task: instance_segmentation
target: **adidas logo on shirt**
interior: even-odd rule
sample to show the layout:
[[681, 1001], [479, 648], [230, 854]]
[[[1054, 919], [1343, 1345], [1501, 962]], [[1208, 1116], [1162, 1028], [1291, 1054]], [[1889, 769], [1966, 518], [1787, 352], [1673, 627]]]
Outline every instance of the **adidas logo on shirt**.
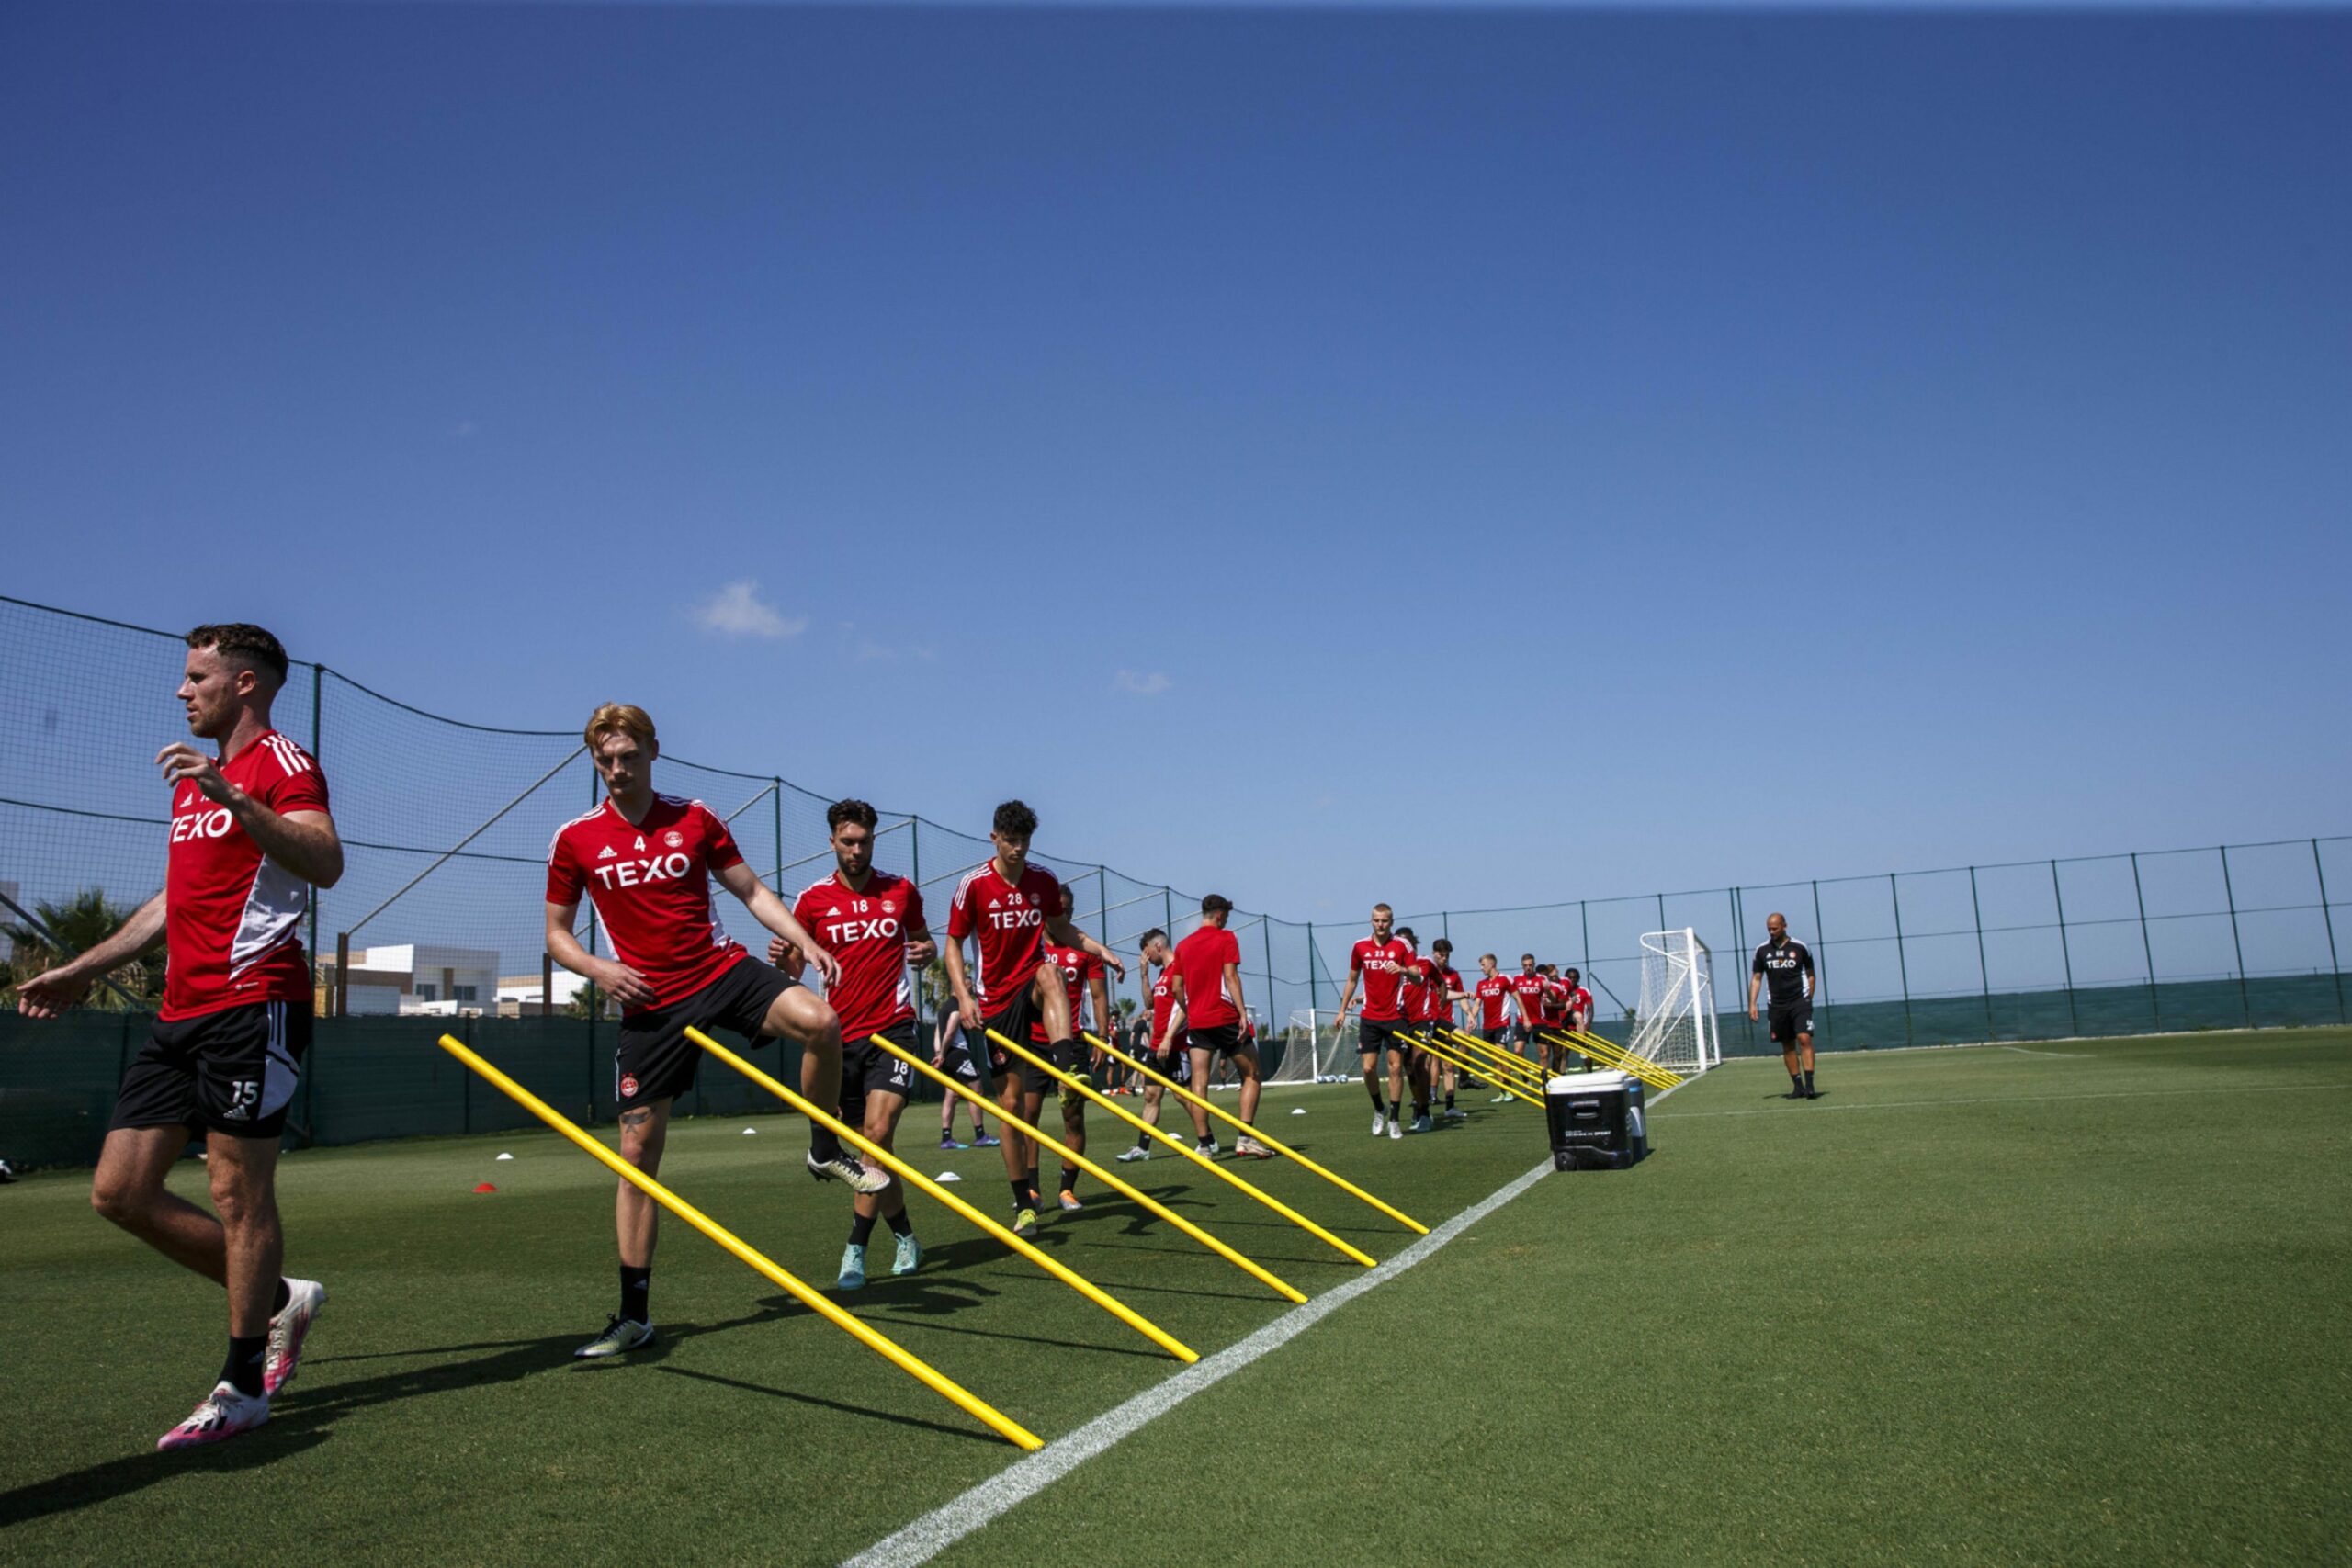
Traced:
[[608, 844], [600, 851], [598, 858], [603, 859], [616, 858], [616, 852]]

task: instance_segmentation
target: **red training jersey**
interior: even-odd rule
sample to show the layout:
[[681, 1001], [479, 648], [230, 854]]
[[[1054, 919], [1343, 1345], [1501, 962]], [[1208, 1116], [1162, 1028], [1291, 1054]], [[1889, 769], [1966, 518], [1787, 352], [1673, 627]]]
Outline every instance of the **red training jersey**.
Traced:
[[[1045, 963], [1056, 968], [1062, 978], [1068, 1000], [1073, 1039], [1082, 1026], [1083, 1002], [1091, 978], [1105, 973], [1101, 961], [1082, 949], [1048, 942], [1044, 945]], [[1042, 1018], [1031, 1027], [1031, 1043], [1050, 1044]], [[1103, 1021], [1095, 1020], [1097, 1034], [1102, 1032]]]
[[642, 822], [631, 825], [610, 800], [558, 829], [550, 846], [546, 899], [551, 906], [574, 907], [585, 892], [602, 920], [617, 959], [644, 976], [655, 996], [645, 1010], [664, 1007], [704, 988], [748, 955], [744, 948], [726, 934], [716, 917], [711, 896], [711, 874], [742, 863], [743, 857], [726, 825], [703, 802], [657, 794]]
[[[313, 986], [298, 931], [308, 907], [308, 884], [268, 859], [227, 807], [209, 800], [191, 779], [175, 784], [167, 860], [165, 940], [168, 964], [160, 1017], [176, 1021], [253, 1002], [311, 1000]], [[327, 788], [314, 759], [279, 733], [269, 729], [217, 767], [225, 780], [277, 814], [328, 810]]]
[[1155, 1051], [1165, 1034], [1175, 1000], [1171, 980], [1172, 965], [1163, 965], [1150, 988], [1152, 1044]]
[[977, 933], [978, 966], [972, 981], [976, 998], [988, 1011], [999, 1011], [1021, 994], [1046, 961], [1044, 929], [1048, 911], [1059, 909], [1060, 884], [1051, 873], [1033, 863], [1025, 866], [1017, 885], [1004, 881], [992, 858], [963, 878], [956, 895], [949, 917], [949, 939], [959, 942]]
[[1225, 987], [1225, 968], [1228, 964], [1238, 965], [1240, 957], [1238, 939], [1227, 930], [1204, 925], [1185, 937], [1176, 947], [1171, 964], [1183, 981], [1189, 1030], [1204, 1030], [1235, 1026], [1242, 1021], [1238, 1001]]
[[1360, 940], [1351, 948], [1350, 962], [1351, 977], [1363, 976], [1363, 1019], [1372, 1021], [1400, 1021], [1399, 996], [1405, 967], [1414, 958], [1410, 949], [1401, 939], [1393, 938], [1384, 944], [1367, 939]]
[[1589, 1020], [1592, 1011], [1593, 998], [1589, 989], [1579, 986], [1568, 992], [1566, 1011], [1571, 1013], [1580, 1013]]
[[1567, 988], [1557, 981], [1546, 980], [1541, 992], [1540, 1011], [1542, 1021], [1548, 1025], [1555, 1025], [1564, 1021], [1566, 1007]]
[[1507, 982], [1518, 1006], [1519, 1015], [1522, 1022], [1532, 1027], [1538, 1021], [1539, 1010], [1546, 982], [1541, 975], [1520, 973], [1509, 976]]
[[1430, 994], [1431, 1021], [1451, 1026], [1454, 1017], [1454, 1007], [1451, 998], [1453, 993], [1462, 989], [1462, 979], [1458, 971], [1448, 965], [1439, 970], [1437, 983], [1432, 987]]
[[844, 1043], [855, 1043], [913, 1019], [915, 1010], [906, 956], [908, 934], [927, 929], [920, 890], [902, 877], [874, 869], [863, 890], [852, 890], [835, 872], [801, 892], [793, 908], [794, 916], [841, 964], [841, 978], [826, 989], [826, 998], [839, 1016]]
[[1484, 976], [1477, 982], [1475, 992], [1480, 1010], [1480, 1028], [1485, 1031], [1498, 1031], [1506, 1026], [1506, 1004], [1510, 994], [1509, 979], [1498, 974], [1492, 976]]

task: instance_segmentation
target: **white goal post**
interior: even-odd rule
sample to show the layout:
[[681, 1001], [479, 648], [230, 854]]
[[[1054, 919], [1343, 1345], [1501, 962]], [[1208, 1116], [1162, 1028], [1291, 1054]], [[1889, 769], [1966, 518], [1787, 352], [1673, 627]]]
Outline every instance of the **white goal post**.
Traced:
[[1344, 1039], [1338, 1014], [1331, 1009], [1302, 1009], [1289, 1013], [1284, 1047], [1279, 1066], [1263, 1080], [1269, 1083], [1292, 1084], [1339, 1082], [1354, 1076], [1358, 1062], [1351, 1041]]
[[1702, 1072], [1722, 1062], [1710, 951], [1691, 928], [1645, 933], [1641, 939], [1643, 968], [1639, 1004], [1629, 1052], [1686, 1076]]

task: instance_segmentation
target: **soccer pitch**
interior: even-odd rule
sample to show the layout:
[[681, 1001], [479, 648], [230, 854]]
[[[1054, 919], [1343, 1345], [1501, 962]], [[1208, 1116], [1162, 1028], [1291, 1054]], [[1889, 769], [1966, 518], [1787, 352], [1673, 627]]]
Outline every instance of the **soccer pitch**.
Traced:
[[[951, 1515], [939, 1563], [1359, 1562], [1423, 1553], [1472, 1562], [2339, 1562], [2352, 1517], [2352, 1032], [2309, 1031], [1824, 1056], [1818, 1102], [1787, 1102], [1778, 1061], [1737, 1061], [1678, 1091], [1652, 1115], [1655, 1157], [1633, 1171], [1545, 1176], [1404, 1271], [1366, 1271], [1170, 1155], [1116, 1169], [1316, 1297], [1352, 1280], [1374, 1286], [964, 1535]], [[652, 1301], [660, 1344], [616, 1365], [570, 1361], [613, 1304], [612, 1176], [551, 1134], [535, 1132], [300, 1152], [282, 1169], [290, 1268], [326, 1281], [333, 1299], [267, 1427], [220, 1448], [159, 1456], [148, 1448], [205, 1387], [219, 1359], [219, 1293], [91, 1215], [85, 1172], [42, 1173], [0, 1193], [11, 1253], [0, 1296], [15, 1342], [0, 1466], [0, 1557], [11, 1562], [837, 1562], [932, 1515], [1019, 1461], [1017, 1452], [675, 1222], [667, 1222]], [[923, 1270], [891, 1280], [886, 1235], [852, 1310], [1052, 1442], [1179, 1372], [1134, 1332], [917, 1195]], [[1529, 1173], [1544, 1154], [1540, 1113], [1475, 1094], [1467, 1124], [1397, 1143], [1370, 1139], [1364, 1094], [1355, 1086], [1270, 1091], [1268, 1129], [1435, 1227]], [[1210, 1357], [1298, 1309], [1091, 1182], [1083, 1214], [1048, 1214], [1038, 1245]], [[806, 1130], [784, 1116], [676, 1125], [662, 1179], [790, 1270], [829, 1287], [846, 1225], [846, 1196], [797, 1170]], [[1416, 1238], [1285, 1160], [1240, 1172], [1384, 1260]], [[901, 1135], [917, 1166], [993, 1213], [1007, 1201], [997, 1151], [932, 1153], [936, 1111], [914, 1106]], [[1125, 1146], [1097, 1111], [1092, 1155]], [[174, 1186], [200, 1198], [201, 1168], [184, 1162]]]

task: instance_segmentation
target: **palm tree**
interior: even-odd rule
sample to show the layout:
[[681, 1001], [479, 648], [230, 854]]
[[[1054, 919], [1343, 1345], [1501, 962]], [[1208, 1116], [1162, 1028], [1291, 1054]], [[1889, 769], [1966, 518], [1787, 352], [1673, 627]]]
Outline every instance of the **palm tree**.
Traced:
[[[10, 942], [6, 987], [0, 987], [0, 1005], [14, 1006], [16, 983], [47, 970], [109, 937], [135, 910], [112, 904], [102, 888], [89, 887], [62, 903], [38, 901], [32, 906], [39, 924], [48, 934], [28, 923], [9, 923], [0, 928]], [[107, 1010], [149, 1010], [159, 1002], [163, 978], [162, 962], [140, 957], [117, 967], [107, 977], [112, 985], [95, 985], [85, 997], [85, 1005]]]

